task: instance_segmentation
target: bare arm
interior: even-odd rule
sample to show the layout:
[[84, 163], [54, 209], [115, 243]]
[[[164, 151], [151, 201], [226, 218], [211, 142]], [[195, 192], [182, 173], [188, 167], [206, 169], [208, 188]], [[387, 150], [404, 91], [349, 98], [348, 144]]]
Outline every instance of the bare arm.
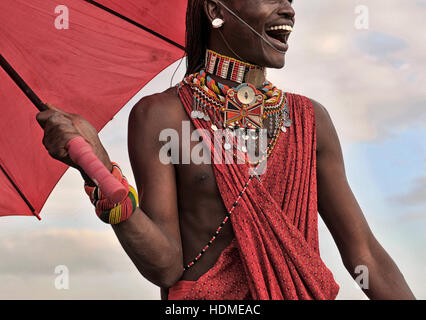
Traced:
[[[113, 227], [121, 244], [143, 276], [155, 284], [163, 288], [171, 287], [181, 277], [183, 270], [183, 261], [179, 227], [174, 169], [173, 165], [163, 165], [159, 160], [159, 153], [160, 149], [159, 138], [160, 127], [169, 125], [164, 122], [164, 117], [161, 111], [170, 104], [165, 95], [158, 95], [145, 98], [134, 107], [129, 118], [129, 152], [140, 199], [140, 206], [128, 220]], [[79, 115], [68, 113], [48, 104], [48, 110], [38, 113], [36, 119], [44, 131], [43, 144], [53, 158], [79, 170], [86, 182], [93, 186], [94, 184], [81, 168], [74, 164], [66, 150], [66, 143], [71, 139], [77, 136], [82, 136], [89, 142], [97, 156], [111, 172], [112, 167], [110, 159], [99, 138], [96, 129], [87, 121]]]
[[158, 112], [161, 100], [151, 97], [146, 97], [133, 108], [129, 118], [128, 141], [129, 154], [140, 200], [140, 206], [128, 220], [112, 227], [124, 249], [143, 276], [155, 284], [163, 288], [167, 288], [173, 285], [181, 277], [183, 269], [183, 261], [179, 227], [174, 166], [162, 164], [159, 159], [160, 146], [159, 137], [160, 129], [158, 117], [162, 115]]
[[317, 122], [317, 138], [318, 144], [317, 163], [318, 185], [318, 202], [320, 214], [331, 233], [339, 249], [344, 265], [352, 277], [356, 278], [355, 268], [362, 265], [368, 267], [369, 277], [369, 288], [362, 291], [371, 299], [415, 299], [403, 276], [394, 262], [373, 235], [347, 181], [341, 147], [337, 134], [330, 117], [325, 108], [313, 100]]

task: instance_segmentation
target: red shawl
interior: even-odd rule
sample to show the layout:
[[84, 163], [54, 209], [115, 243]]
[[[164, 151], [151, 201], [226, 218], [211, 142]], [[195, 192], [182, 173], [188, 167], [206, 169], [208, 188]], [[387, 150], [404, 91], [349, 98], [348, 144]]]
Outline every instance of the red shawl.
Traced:
[[[264, 300], [277, 299], [293, 300], [298, 299], [335, 299], [339, 289], [330, 270], [324, 264], [319, 254], [316, 167], [316, 133], [314, 107], [308, 98], [293, 94], [287, 94], [289, 113], [292, 124], [286, 133], [281, 132], [279, 139], [267, 163], [267, 170], [261, 177], [262, 183], [254, 178], [230, 218], [236, 238], [220, 257], [216, 265], [191, 286], [184, 299], [239, 299], [248, 298]], [[235, 163], [223, 164], [213, 164], [216, 181], [225, 206], [230, 209], [249, 178], [248, 166]], [[180, 98], [195, 127], [211, 130], [207, 123], [190, 117], [193, 99], [192, 90], [188, 85], [184, 85], [179, 91]], [[178, 285], [189, 283], [184, 281]]]

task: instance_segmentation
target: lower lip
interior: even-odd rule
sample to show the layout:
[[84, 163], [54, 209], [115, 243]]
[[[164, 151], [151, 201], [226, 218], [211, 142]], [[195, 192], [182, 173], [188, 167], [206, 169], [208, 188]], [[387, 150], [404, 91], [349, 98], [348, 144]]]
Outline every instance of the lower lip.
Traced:
[[280, 51], [287, 52], [289, 47], [289, 45], [269, 36], [266, 34], [265, 34], [268, 40], [274, 47]]

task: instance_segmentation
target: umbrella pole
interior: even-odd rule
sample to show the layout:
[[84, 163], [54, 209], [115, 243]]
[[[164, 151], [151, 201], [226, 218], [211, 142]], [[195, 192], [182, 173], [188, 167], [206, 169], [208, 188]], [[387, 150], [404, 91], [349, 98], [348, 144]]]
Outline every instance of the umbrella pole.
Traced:
[[44, 111], [48, 109], [46, 106], [30, 87], [28, 85], [12, 67], [2, 55], [0, 53], [0, 65], [16, 84], [37, 108], [40, 111]]
[[[71, 159], [85, 171], [88, 176], [96, 183], [107, 197], [108, 198], [115, 203], [123, 201], [127, 195], [128, 190], [110, 173], [102, 162], [97, 158], [89, 144], [80, 136], [70, 140], [65, 147], [69, 153]], [[28, 85], [12, 67], [0, 53], [0, 65], [36, 107], [39, 111], [44, 111], [49, 109]], [[26, 200], [15, 184], [13, 184], [15, 188], [24, 200]], [[33, 213], [39, 218], [37, 213], [32, 209]], [[11, 182], [12, 180], [8, 177]]]

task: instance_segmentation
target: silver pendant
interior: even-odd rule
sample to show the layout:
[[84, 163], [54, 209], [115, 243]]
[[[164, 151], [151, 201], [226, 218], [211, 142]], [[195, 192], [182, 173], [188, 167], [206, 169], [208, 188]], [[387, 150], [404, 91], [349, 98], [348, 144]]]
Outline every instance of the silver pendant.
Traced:
[[284, 126], [286, 127], [290, 127], [292, 124], [292, 120], [288, 119], [286, 121], [285, 119]]
[[248, 105], [252, 104], [255, 100], [256, 96], [256, 92], [254, 91], [252, 87], [248, 86], [241, 86], [241, 87], [237, 92], [237, 97], [239, 101], [243, 104]]

